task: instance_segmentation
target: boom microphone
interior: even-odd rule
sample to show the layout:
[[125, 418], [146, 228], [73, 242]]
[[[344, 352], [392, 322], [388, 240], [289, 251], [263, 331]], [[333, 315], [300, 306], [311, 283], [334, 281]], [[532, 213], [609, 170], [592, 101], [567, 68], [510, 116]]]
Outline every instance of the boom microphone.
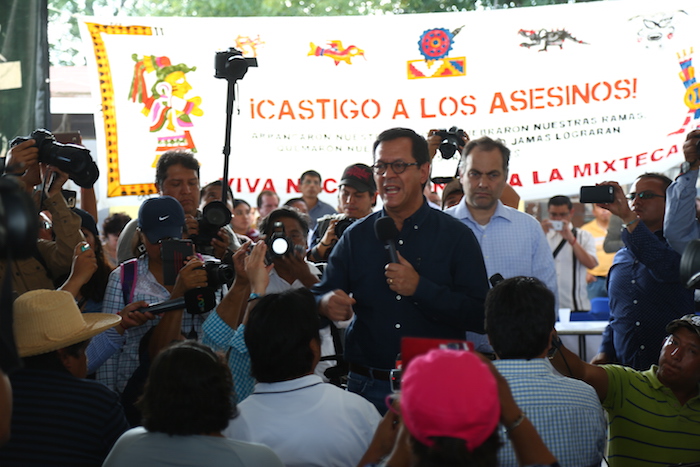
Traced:
[[205, 287], [188, 290], [182, 297], [157, 303], [138, 310], [142, 312], [149, 312], [156, 314], [177, 310], [185, 308], [188, 313], [193, 314], [202, 314], [208, 312], [216, 306], [216, 301], [214, 292], [211, 288]]
[[395, 245], [395, 241], [399, 234], [398, 230], [394, 222], [390, 217], [386, 216], [387, 217], [381, 217], [376, 220], [374, 226], [375, 233], [378, 239], [385, 244], [385, 249], [389, 252], [390, 262], [395, 263], [399, 263], [399, 261]]

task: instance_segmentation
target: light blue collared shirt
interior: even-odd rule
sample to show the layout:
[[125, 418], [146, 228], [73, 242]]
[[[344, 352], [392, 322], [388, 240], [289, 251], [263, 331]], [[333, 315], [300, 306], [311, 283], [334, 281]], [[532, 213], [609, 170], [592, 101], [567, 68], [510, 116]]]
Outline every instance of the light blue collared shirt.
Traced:
[[505, 278], [520, 276], [536, 277], [540, 280], [558, 297], [557, 288], [557, 281], [553, 256], [544, 234], [542, 227], [536, 219], [530, 215], [504, 205], [499, 200], [495, 211], [487, 225], [483, 226], [475, 221], [465, 202], [464, 201], [444, 211], [458, 219], [472, 230], [481, 246], [488, 277], [499, 273]]

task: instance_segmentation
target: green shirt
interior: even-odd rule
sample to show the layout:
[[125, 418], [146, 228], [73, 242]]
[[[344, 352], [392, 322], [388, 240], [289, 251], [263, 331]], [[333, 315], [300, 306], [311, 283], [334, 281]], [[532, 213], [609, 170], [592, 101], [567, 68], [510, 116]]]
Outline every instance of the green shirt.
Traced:
[[655, 364], [648, 370], [643, 372], [617, 365], [603, 365], [609, 379], [607, 398], [602, 402], [609, 419], [609, 437], [608, 454], [611, 467], [638, 466], [656, 466], [686, 462], [700, 461], [700, 396], [696, 396], [682, 406], [672, 392], [659, 381], [656, 374], [658, 368]]

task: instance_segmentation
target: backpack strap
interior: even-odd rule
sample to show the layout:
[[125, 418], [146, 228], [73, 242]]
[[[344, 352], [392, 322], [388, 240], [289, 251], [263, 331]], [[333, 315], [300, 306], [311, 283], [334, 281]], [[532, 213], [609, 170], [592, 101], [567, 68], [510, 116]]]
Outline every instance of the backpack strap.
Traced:
[[134, 292], [135, 287], [134, 287], [137, 277], [137, 259], [131, 259], [121, 264], [120, 274], [123, 296], [125, 305], [133, 302]]

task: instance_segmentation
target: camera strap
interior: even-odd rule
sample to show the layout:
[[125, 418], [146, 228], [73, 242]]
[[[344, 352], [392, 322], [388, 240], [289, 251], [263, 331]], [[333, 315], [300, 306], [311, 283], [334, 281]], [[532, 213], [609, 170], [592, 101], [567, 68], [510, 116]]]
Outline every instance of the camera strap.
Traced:
[[563, 239], [561, 241], [553, 252], [553, 257], [556, 258], [559, 253], [566, 243], [566, 241], [567, 240]]
[[136, 278], [137, 278], [137, 259], [132, 259], [122, 263], [120, 274], [124, 304], [127, 305], [133, 301]]

